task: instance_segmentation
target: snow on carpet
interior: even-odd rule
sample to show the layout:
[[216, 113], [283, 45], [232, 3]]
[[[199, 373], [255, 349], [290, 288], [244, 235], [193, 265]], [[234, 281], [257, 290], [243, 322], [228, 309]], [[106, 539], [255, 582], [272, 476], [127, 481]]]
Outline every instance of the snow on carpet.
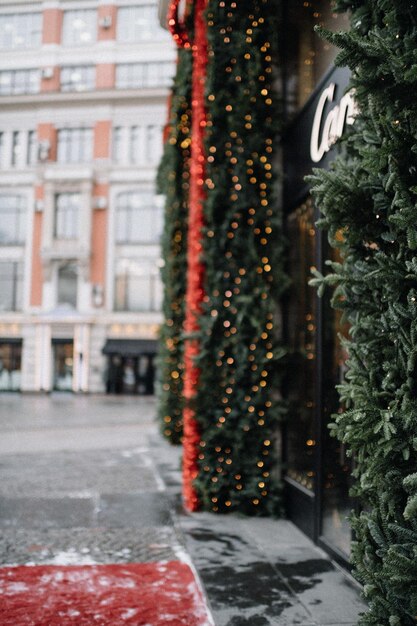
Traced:
[[173, 561], [171, 562], [122, 564], [116, 565], [66, 565], [20, 566], [0, 568], [0, 626], [211, 626], [212, 622], [203, 597], [191, 569], [185, 562]]

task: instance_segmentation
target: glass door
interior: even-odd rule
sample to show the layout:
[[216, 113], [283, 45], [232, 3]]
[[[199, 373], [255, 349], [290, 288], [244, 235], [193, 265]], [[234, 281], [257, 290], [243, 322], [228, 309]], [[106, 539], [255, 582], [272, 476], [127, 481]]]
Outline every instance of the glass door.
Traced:
[[21, 387], [21, 367], [22, 345], [21, 341], [0, 341], [0, 391], [19, 391]]
[[[323, 248], [328, 258], [328, 251], [324, 243], [326, 235], [316, 231], [315, 224], [318, 214], [312, 200], [310, 196], [287, 216], [287, 231], [290, 243], [289, 264], [291, 283], [286, 309], [286, 333], [291, 355], [286, 387], [289, 404], [289, 413], [285, 428], [285, 450], [287, 498], [289, 517], [307, 534], [345, 561], [349, 557], [351, 532], [348, 516], [353, 505], [349, 495], [352, 465], [346, 454], [345, 446], [330, 436], [329, 424], [333, 413], [340, 411], [337, 386], [344, 378], [346, 357], [340, 338], [347, 333], [347, 328], [342, 322], [340, 313], [331, 308], [328, 298], [319, 299], [315, 288], [308, 285], [313, 267], [323, 271]], [[336, 254], [332, 253], [333, 260], [337, 260]]]
[[73, 391], [73, 356], [74, 348], [72, 340], [53, 340], [52, 346], [53, 350], [53, 390], [58, 391]]
[[316, 233], [314, 225], [314, 209], [312, 201], [309, 197], [305, 202], [290, 213], [287, 219], [287, 229], [290, 245], [288, 270], [291, 278], [291, 284], [286, 309], [286, 333], [291, 355], [286, 387], [289, 404], [289, 414], [285, 429], [286, 484], [287, 488], [288, 513], [295, 523], [313, 539], [316, 533], [315, 510], [315, 495], [317, 487], [317, 425], [316, 421], [317, 369], [317, 302], [315, 290], [308, 285], [312, 267], [315, 263], [316, 253]]

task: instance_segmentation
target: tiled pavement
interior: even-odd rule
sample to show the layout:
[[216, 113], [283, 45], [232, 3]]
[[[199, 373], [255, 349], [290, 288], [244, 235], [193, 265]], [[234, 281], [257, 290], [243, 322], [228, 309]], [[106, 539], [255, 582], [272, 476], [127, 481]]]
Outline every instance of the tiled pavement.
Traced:
[[[185, 514], [180, 505], [173, 509], [174, 521], [178, 534], [197, 570], [207, 595], [216, 626], [354, 626], [360, 613], [366, 608], [360, 597], [359, 587], [353, 579], [338, 568], [323, 551], [318, 548], [289, 521], [205, 513]], [[157, 465], [169, 492], [178, 494], [181, 478], [177, 462], [178, 451], [170, 447], [158, 438], [154, 438], [152, 448], [155, 459], [163, 459]]]
[[292, 624], [303, 626], [347, 626], [355, 624], [359, 610], [364, 610], [356, 586], [343, 574], [288, 521], [253, 519], [205, 514], [185, 515], [179, 505], [179, 451], [163, 442], [157, 434], [153, 419], [154, 403], [152, 399], [61, 396], [36, 398], [3, 396], [0, 401], [0, 564], [100, 564], [168, 561], [191, 558], [201, 578], [217, 626], [284, 626]]

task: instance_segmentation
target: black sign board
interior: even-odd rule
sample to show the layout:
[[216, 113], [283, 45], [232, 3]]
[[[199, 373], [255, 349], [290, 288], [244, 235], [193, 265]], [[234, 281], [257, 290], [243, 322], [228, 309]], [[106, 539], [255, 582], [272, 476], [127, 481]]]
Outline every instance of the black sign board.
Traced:
[[303, 178], [311, 173], [313, 167], [327, 168], [335, 156], [336, 150], [332, 149], [332, 143], [337, 137], [342, 135], [345, 125], [353, 122], [354, 103], [351, 94], [345, 95], [349, 84], [350, 72], [347, 68], [334, 68], [325, 76], [300, 113], [285, 133], [283, 142], [284, 154], [284, 195], [286, 207], [290, 210], [304, 198], [309, 189]]

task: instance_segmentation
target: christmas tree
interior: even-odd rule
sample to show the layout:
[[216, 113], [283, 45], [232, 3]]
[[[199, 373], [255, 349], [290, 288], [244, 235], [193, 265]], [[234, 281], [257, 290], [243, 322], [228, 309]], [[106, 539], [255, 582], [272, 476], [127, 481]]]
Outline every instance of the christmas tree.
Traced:
[[370, 609], [359, 622], [364, 625], [410, 626], [417, 623], [417, 255], [417, 56], [417, 5], [403, 0], [338, 0], [337, 10], [351, 10], [351, 29], [348, 33], [326, 34], [329, 39], [341, 48], [336, 63], [350, 66], [359, 114], [341, 148], [342, 153], [330, 171], [316, 170], [313, 179], [315, 198], [323, 214], [321, 225], [328, 230], [331, 245], [340, 249], [343, 262], [331, 264], [331, 273], [325, 277], [317, 276], [314, 282], [322, 289], [327, 285], [334, 286], [333, 305], [342, 310], [351, 328], [346, 346], [349, 355], [347, 379], [340, 388], [340, 398], [346, 410], [335, 416], [331, 427], [335, 435], [348, 446], [355, 459], [355, 492], [363, 511], [352, 519], [355, 533], [352, 556], [356, 575], [363, 585]]

